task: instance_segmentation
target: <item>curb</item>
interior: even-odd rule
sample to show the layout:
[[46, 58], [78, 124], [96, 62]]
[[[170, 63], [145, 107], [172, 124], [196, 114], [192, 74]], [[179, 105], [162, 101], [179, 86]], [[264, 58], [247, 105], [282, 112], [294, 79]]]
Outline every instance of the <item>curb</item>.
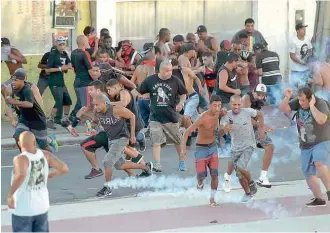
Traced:
[[[57, 138], [57, 142], [59, 146], [73, 145], [77, 145], [79, 144], [89, 136], [82, 136], [75, 137], [69, 136], [62, 136]], [[5, 139], [1, 139], [1, 151], [17, 149], [17, 146], [15, 140], [12, 138], [3, 138]]]

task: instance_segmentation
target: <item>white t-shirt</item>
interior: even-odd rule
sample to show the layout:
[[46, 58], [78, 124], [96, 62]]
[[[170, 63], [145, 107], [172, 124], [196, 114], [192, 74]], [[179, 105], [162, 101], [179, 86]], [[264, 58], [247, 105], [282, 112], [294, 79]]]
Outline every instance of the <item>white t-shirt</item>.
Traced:
[[[312, 45], [311, 42], [309, 38], [305, 36], [304, 40], [299, 40], [296, 35], [295, 37], [292, 38], [290, 45], [289, 52], [292, 53], [296, 54], [297, 58], [305, 62], [306, 62], [309, 55], [308, 52], [308, 50], [312, 49]], [[299, 64], [295, 62], [291, 59], [292, 65], [291, 67], [292, 71], [305, 71], [309, 69], [307, 66]]]

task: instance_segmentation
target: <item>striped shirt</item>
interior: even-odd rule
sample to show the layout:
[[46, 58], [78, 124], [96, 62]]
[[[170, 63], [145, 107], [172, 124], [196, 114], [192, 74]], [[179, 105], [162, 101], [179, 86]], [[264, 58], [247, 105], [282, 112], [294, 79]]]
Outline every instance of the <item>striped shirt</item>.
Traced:
[[266, 85], [273, 85], [279, 82], [281, 78], [281, 74], [279, 66], [280, 62], [278, 54], [275, 52], [270, 51], [266, 50], [264, 50], [260, 52], [262, 53], [257, 54], [256, 59], [256, 65], [257, 69], [261, 68], [263, 72], [262, 79], [262, 83]]

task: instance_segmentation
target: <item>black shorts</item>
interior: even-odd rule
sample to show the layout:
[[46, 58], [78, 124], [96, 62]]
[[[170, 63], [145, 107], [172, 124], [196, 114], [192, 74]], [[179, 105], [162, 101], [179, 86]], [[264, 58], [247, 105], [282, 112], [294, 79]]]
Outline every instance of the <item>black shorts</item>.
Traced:
[[102, 147], [104, 148], [107, 153], [109, 150], [108, 139], [107, 135], [103, 130], [101, 133], [100, 131], [97, 135], [89, 137], [86, 139], [80, 144], [82, 148], [90, 152], [94, 152], [98, 149]]

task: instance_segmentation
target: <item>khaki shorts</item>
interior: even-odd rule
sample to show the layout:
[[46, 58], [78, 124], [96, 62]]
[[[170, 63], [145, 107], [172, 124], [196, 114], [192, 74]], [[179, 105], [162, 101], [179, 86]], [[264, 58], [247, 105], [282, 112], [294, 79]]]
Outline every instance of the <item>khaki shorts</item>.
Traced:
[[150, 121], [149, 125], [150, 129], [150, 133], [152, 145], [159, 144], [169, 143], [173, 143], [176, 145], [180, 145], [181, 143], [182, 136], [179, 132], [179, 123], [167, 123], [163, 124], [158, 122], [152, 121]]
[[125, 160], [121, 157], [123, 156], [126, 145], [128, 145], [129, 141], [129, 139], [127, 138], [119, 138], [121, 139], [117, 139], [109, 141], [109, 150], [105, 156], [102, 162], [105, 168], [111, 168], [115, 167], [118, 171], [120, 169], [121, 165], [125, 163]]

